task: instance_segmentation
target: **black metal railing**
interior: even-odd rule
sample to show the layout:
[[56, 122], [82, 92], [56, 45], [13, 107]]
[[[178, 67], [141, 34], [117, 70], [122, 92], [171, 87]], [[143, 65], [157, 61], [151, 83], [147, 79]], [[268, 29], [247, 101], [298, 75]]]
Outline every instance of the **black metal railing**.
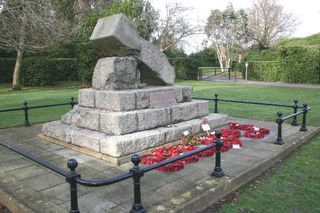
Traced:
[[130, 172], [124, 174], [107, 179], [95, 180], [88, 180], [82, 179], [80, 174], [76, 170], [78, 163], [75, 159], [68, 159], [67, 165], [70, 171], [64, 170], [54, 165], [49, 162], [34, 156], [31, 154], [17, 147], [8, 144], [0, 140], [0, 145], [21, 155], [33, 161], [38, 163], [43, 166], [65, 177], [67, 182], [69, 183], [70, 193], [70, 213], [79, 213], [80, 211], [78, 207], [77, 184], [78, 184], [90, 187], [97, 187], [104, 186], [116, 183], [133, 177], [134, 191], [134, 198], [133, 205], [130, 212], [133, 213], [139, 213], [146, 212], [141, 200], [141, 185], [140, 180], [142, 176], [146, 173], [153, 170], [166, 165], [183, 159], [207, 150], [216, 147], [215, 165], [211, 176], [217, 177], [221, 177], [225, 175], [221, 166], [221, 148], [223, 144], [221, 137], [222, 136], [221, 131], [217, 130], [215, 134], [217, 138], [212, 144], [199, 148], [195, 150], [184, 153], [180, 155], [148, 166], [142, 167], [141, 168], [139, 164], [141, 160], [140, 156], [138, 154], [134, 154], [131, 159], [131, 160], [134, 165], [129, 171]]
[[308, 131], [307, 127], [307, 123], [306, 118], [307, 120], [307, 114], [311, 109], [307, 104], [303, 104], [303, 107], [301, 111], [293, 113], [293, 114], [283, 117], [282, 118], [283, 114], [281, 111], [277, 112], [278, 119], [277, 117], [276, 122], [278, 126], [277, 139], [276, 138], [275, 144], [279, 144], [280, 145], [284, 144], [284, 141], [282, 137], [282, 124], [287, 120], [292, 118], [296, 118], [297, 116], [302, 114], [303, 115], [302, 119], [302, 123], [301, 127], [299, 131], [306, 132], [304, 131]]
[[42, 108], [53, 107], [59, 106], [70, 105], [71, 106], [71, 110], [78, 102], [77, 102], [74, 97], [71, 97], [69, 102], [63, 103], [52, 104], [42, 105], [32, 106], [28, 106], [28, 102], [26, 101], [23, 102], [23, 107], [13, 108], [0, 110], [0, 113], [5, 112], [20, 111], [24, 111], [24, 126], [28, 127], [29, 126], [31, 125], [29, 119], [29, 110], [34, 109]]
[[[293, 108], [293, 113], [297, 113], [298, 109], [300, 109], [304, 108], [303, 106], [299, 106], [298, 103], [298, 99], [294, 99], [293, 102], [295, 103], [291, 104], [279, 104], [275, 103], [259, 102], [253, 101], [235, 100], [218, 98], [218, 94], [214, 94], [214, 98], [209, 98], [193, 97], [193, 99], [206, 100], [215, 102], [214, 103], [214, 113], [218, 113], [218, 102], [226, 102], [244, 104], [248, 104], [265, 106], [284, 107], [289, 108]], [[292, 119], [291, 125], [293, 126], [297, 126], [299, 125], [297, 121], [297, 117], [296, 115], [291, 117]]]
[[[228, 78], [230, 81], [231, 77], [231, 70], [232, 72], [231, 68], [227, 68], [213, 67], [198, 67], [198, 80], [205, 80], [212, 77], [216, 76], [224, 71], [228, 71]], [[206, 76], [206, 78], [203, 78], [203, 71], [206, 70], [212, 70], [212, 74], [210, 71], [209, 76]], [[207, 73], [208, 75], [208, 72]]]
[[[306, 115], [311, 109], [306, 103], [301, 106], [298, 105], [298, 99], [294, 99], [292, 104], [281, 104], [262, 102], [250, 101], [238, 100], [224, 99], [218, 98], [218, 94], [214, 94], [214, 98], [210, 99], [211, 98], [206, 98], [192, 97], [195, 99], [203, 100], [214, 101], [214, 113], [218, 113], [218, 102], [227, 102], [245, 104], [249, 104], [267, 106], [284, 107], [289, 108], [293, 108], [293, 114], [283, 117], [283, 113], [279, 111], [278, 113], [277, 111], [277, 117], [276, 122], [278, 126], [277, 138], [275, 142], [275, 144], [279, 144], [280, 145], [284, 144], [284, 142], [282, 136], [282, 124], [287, 120], [292, 119], [291, 123], [289, 123], [293, 126], [298, 126], [299, 124], [297, 120], [297, 116], [302, 114], [303, 115], [302, 120], [300, 131], [307, 131]], [[302, 109], [302, 110], [298, 112], [298, 109]]]

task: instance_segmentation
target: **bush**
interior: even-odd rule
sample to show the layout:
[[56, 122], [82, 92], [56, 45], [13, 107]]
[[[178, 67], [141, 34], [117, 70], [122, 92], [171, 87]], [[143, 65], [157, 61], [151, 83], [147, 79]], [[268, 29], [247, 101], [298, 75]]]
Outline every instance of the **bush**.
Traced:
[[214, 48], [205, 48], [205, 49], [196, 53], [193, 53], [189, 55], [189, 57], [194, 59], [198, 61], [199, 61], [200, 65], [198, 66], [205, 67], [220, 67], [218, 59], [217, 61], [217, 56], [216, 52]]
[[171, 60], [171, 63], [175, 69], [176, 77], [176, 79], [185, 80], [197, 80], [198, 76], [198, 68], [200, 65], [200, 63], [190, 57], [186, 57], [186, 58], [174, 60]]
[[0, 73], [1, 71], [0, 79], [0, 83], [11, 83], [12, 81], [13, 74], [15, 63], [15, 58], [0, 58]]
[[271, 81], [278, 81], [292, 83], [305, 83], [320, 84], [320, 47], [281, 47], [278, 52], [278, 61], [249, 61], [249, 65], [248, 78], [252, 80]]
[[77, 79], [77, 64], [75, 58], [65, 58], [51, 59], [46, 56], [34, 56], [28, 57], [23, 59], [23, 62], [21, 72], [21, 83], [27, 86], [38, 86], [51, 85], [58, 81], [75, 80]]
[[[279, 74], [280, 68], [281, 70], [280, 63], [277, 61], [256, 61], [252, 62], [253, 61], [249, 62], [248, 73], [248, 80], [268, 81], [273, 81], [275, 82], [280, 80], [279, 78]], [[245, 75], [245, 72], [243, 72], [243, 75]]]
[[308, 83], [319, 84], [320, 72], [320, 47], [312, 47], [308, 48], [304, 47], [285, 47], [280, 49], [280, 55], [281, 56], [280, 61], [281, 68], [280, 75], [280, 81], [292, 83]]
[[198, 75], [198, 68], [201, 64], [200, 60], [195, 56], [199, 56], [195, 54], [192, 54], [188, 56], [181, 50], [175, 49], [169, 49], [164, 52], [168, 58], [170, 63], [175, 69], [176, 79], [185, 80], [196, 80]]
[[279, 52], [276, 50], [263, 50], [261, 51], [250, 51], [246, 53], [244, 57], [244, 61], [275, 61], [279, 60]]

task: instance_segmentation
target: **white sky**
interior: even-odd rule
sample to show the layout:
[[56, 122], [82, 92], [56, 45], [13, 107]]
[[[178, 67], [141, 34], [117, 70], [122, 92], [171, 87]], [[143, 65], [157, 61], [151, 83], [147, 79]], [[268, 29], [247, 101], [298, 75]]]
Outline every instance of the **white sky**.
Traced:
[[[279, 4], [283, 5], [286, 12], [291, 13], [298, 18], [299, 25], [297, 25], [296, 30], [291, 37], [303, 37], [314, 34], [320, 32], [320, 0], [278, 0]], [[166, 3], [177, 2], [187, 7], [192, 7], [193, 11], [189, 14], [187, 18], [193, 21], [198, 21], [201, 25], [205, 25], [207, 18], [210, 14], [210, 11], [214, 9], [224, 10], [230, 1], [235, 9], [245, 9], [251, 7], [253, 0], [150, 0], [150, 1], [154, 8], [160, 10], [160, 14], [164, 11]], [[189, 51], [186, 52], [201, 50], [201, 43], [203, 38], [195, 37], [197, 38], [190, 39], [191, 46]]]

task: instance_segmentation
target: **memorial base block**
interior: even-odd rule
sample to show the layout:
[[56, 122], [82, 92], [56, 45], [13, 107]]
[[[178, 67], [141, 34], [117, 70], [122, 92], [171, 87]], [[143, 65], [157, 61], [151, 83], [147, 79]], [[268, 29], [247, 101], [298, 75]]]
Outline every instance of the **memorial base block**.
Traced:
[[219, 114], [211, 114], [201, 118], [189, 120], [166, 126], [132, 133], [124, 135], [109, 135], [97, 131], [85, 129], [64, 124], [59, 121], [50, 122], [43, 125], [43, 134], [41, 138], [54, 142], [99, 158], [118, 165], [129, 162], [132, 154], [137, 153], [143, 154], [149, 150], [157, 147], [177, 141], [180, 139], [184, 131], [188, 130], [194, 134], [201, 132], [201, 123], [204, 119], [208, 120], [211, 129], [217, 128], [227, 124], [227, 116]]
[[188, 86], [167, 86], [163, 87], [155, 86], [149, 86], [139, 89], [118, 90], [112, 91], [104, 89], [83, 89], [79, 91], [79, 105], [74, 107], [71, 111], [62, 116], [61, 120], [47, 123], [43, 125], [42, 136], [51, 141], [58, 141], [63, 145], [81, 149], [94, 154], [100, 158], [119, 165], [129, 161], [132, 154], [141, 152], [179, 140], [183, 134], [183, 132], [187, 130], [193, 134], [200, 133], [202, 120], [207, 119], [212, 129], [226, 125], [227, 120], [227, 116], [219, 114], [209, 114], [208, 101], [200, 100], [192, 100], [192, 87]]

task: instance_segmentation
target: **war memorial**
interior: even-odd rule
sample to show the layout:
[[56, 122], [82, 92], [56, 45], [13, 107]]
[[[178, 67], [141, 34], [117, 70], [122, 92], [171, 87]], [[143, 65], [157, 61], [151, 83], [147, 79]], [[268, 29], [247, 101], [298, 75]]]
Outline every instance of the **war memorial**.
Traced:
[[[319, 132], [319, 128], [311, 126], [306, 127], [305, 120], [302, 126], [291, 125], [279, 116], [277, 123], [233, 117], [216, 113], [209, 113], [208, 101], [192, 99], [192, 86], [174, 86], [175, 73], [166, 56], [151, 43], [141, 38], [132, 22], [123, 13], [99, 19], [90, 38], [95, 45], [101, 57], [96, 64], [92, 79], [92, 87], [79, 90], [78, 104], [58, 120], [29, 127], [19, 127], [8, 130], [0, 129], [0, 142], [11, 144], [5, 146], [13, 152], [1, 147], [0, 180], [0, 199], [12, 212], [191, 212], [201, 212], [206, 208], [258, 176], [302, 144], [306, 142]], [[194, 136], [204, 134], [198, 139], [204, 143], [196, 147], [205, 150], [207, 145], [215, 149], [206, 156], [197, 153], [197, 157], [184, 158], [183, 169], [169, 172], [152, 169], [153, 164], [141, 165], [144, 156], [155, 154], [154, 150], [164, 150], [169, 147], [181, 148], [181, 139], [190, 135]], [[183, 149], [196, 152], [194, 144], [184, 144]], [[171, 155], [181, 159], [188, 152]], [[306, 114], [310, 108], [304, 107], [300, 114]], [[230, 138], [235, 143], [226, 148]], [[30, 154], [20, 154], [25, 152], [20, 150], [26, 150]]]

